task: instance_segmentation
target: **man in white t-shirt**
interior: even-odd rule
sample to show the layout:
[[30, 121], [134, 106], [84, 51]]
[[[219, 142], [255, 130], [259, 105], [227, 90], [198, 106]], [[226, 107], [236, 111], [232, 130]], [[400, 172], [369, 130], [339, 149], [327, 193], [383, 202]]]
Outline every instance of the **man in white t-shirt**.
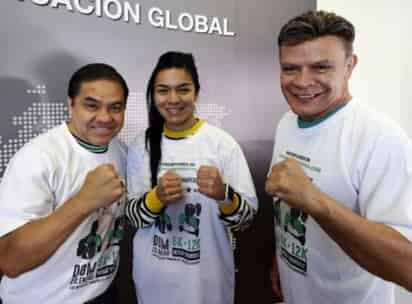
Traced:
[[5, 304], [30, 303], [60, 304], [67, 303], [112, 303], [106, 300], [107, 292], [116, 274], [119, 263], [119, 243], [123, 230], [122, 226], [125, 168], [125, 147], [115, 137], [123, 126], [128, 87], [122, 76], [112, 66], [97, 63], [87, 65], [76, 71], [70, 79], [68, 91], [68, 106], [71, 116], [70, 120], [33, 139], [21, 148], [10, 161], [0, 186], [0, 272], [4, 273], [0, 286], [0, 296]]
[[278, 294], [282, 293], [286, 304], [316, 303], [353, 304], [394, 304], [394, 287], [391, 281], [412, 290], [412, 163], [412, 143], [403, 131], [394, 123], [385, 117], [366, 108], [351, 96], [348, 87], [348, 82], [358, 58], [353, 54], [354, 28], [352, 24], [336, 14], [322, 11], [312, 11], [292, 19], [282, 27], [278, 38], [281, 88], [291, 110], [283, 116], [277, 128], [271, 169], [266, 184], [266, 192], [274, 198], [276, 236], [277, 240], [273, 271], [273, 289]]

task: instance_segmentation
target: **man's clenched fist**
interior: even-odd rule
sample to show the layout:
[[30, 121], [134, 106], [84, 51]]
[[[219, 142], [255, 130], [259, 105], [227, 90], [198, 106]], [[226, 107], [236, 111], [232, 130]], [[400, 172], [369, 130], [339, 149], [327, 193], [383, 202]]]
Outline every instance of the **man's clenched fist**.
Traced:
[[103, 164], [88, 173], [82, 187], [77, 195], [91, 210], [95, 210], [104, 207], [108, 206], [119, 199], [125, 193], [125, 187], [122, 178], [117, 173], [113, 165], [109, 164]]

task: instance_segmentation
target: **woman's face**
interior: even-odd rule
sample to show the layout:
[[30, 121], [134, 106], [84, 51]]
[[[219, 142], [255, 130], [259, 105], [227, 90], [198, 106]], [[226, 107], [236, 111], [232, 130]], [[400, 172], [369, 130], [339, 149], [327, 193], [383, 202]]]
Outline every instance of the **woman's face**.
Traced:
[[175, 131], [187, 130], [195, 124], [194, 109], [197, 98], [197, 93], [191, 76], [184, 68], [171, 68], [162, 70], [156, 76], [154, 84], [154, 102], [156, 107], [163, 118], [164, 118], [166, 127]]

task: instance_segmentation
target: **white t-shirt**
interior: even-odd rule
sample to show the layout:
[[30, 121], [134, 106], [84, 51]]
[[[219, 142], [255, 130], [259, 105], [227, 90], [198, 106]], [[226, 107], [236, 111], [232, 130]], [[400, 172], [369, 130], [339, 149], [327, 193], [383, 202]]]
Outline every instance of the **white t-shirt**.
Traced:
[[[382, 223], [392, 227], [411, 240], [412, 234], [412, 144], [404, 132], [391, 121], [353, 101], [351, 101], [332, 116], [316, 125], [306, 128], [298, 128], [297, 117], [293, 112], [286, 113], [279, 123], [276, 136], [272, 164], [289, 157], [296, 159], [316, 186], [348, 208], [371, 221]], [[394, 304], [393, 284], [376, 277], [360, 267], [335, 243], [311, 217], [296, 209], [292, 210], [283, 202], [275, 203], [275, 214], [278, 266], [286, 304], [316, 304], [323, 303], [346, 304]]]
[[[114, 165], [119, 175], [125, 177], [126, 148], [116, 139], [112, 140], [107, 152], [99, 154], [93, 153], [80, 146], [68, 129], [65, 122], [32, 140], [16, 153], [10, 162], [4, 175], [0, 187], [0, 237], [29, 222], [49, 215], [79, 191], [88, 172], [101, 164], [110, 163]], [[117, 271], [119, 259], [119, 239], [122, 233], [122, 225], [119, 219], [123, 214], [123, 205], [120, 201], [106, 208], [96, 211], [83, 221], [79, 226], [47, 261], [41, 265], [13, 279], [6, 277], [2, 278], [0, 286], [0, 296], [5, 304], [40, 303], [48, 304], [81, 303], [94, 298], [104, 292], [112, 281]]]
[[[239, 222], [246, 224], [245, 217], [251, 217], [249, 212], [236, 212], [238, 216], [228, 219], [221, 216], [217, 202], [197, 192], [196, 175], [199, 165], [212, 165], [218, 168], [225, 182], [229, 183], [243, 198], [242, 202], [246, 209], [256, 210], [257, 206], [256, 194], [247, 163], [239, 146], [227, 133], [208, 124], [204, 123], [194, 135], [181, 139], [170, 139], [163, 135], [162, 142], [162, 159], [158, 176], [162, 175], [168, 170], [175, 170], [182, 179], [186, 192], [183, 201], [170, 205], [151, 224], [137, 230], [134, 240], [134, 260], [133, 271], [139, 304], [175, 303], [180, 304], [234, 304], [234, 263], [231, 245], [229, 227], [236, 227]], [[128, 149], [128, 190], [131, 198], [139, 198], [146, 192], [151, 189], [149, 163], [149, 157], [145, 149], [144, 136], [140, 136]]]

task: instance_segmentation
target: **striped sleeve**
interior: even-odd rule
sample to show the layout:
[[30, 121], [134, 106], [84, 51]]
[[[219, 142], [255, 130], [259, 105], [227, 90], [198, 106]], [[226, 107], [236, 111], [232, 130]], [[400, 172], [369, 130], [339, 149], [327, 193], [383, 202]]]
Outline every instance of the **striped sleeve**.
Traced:
[[148, 194], [147, 192], [144, 196], [138, 199], [130, 199], [127, 203], [125, 213], [127, 218], [132, 225], [138, 229], [141, 228], [145, 228], [149, 227], [153, 225], [157, 218], [161, 213], [151, 211], [148, 206], [146, 200]]
[[242, 231], [249, 227], [252, 222], [256, 212], [247, 201], [247, 200], [242, 197], [239, 193], [235, 192], [234, 195], [233, 205], [236, 206], [230, 213], [226, 213], [223, 208], [219, 208], [220, 212], [220, 218], [228, 228], [232, 231]]

